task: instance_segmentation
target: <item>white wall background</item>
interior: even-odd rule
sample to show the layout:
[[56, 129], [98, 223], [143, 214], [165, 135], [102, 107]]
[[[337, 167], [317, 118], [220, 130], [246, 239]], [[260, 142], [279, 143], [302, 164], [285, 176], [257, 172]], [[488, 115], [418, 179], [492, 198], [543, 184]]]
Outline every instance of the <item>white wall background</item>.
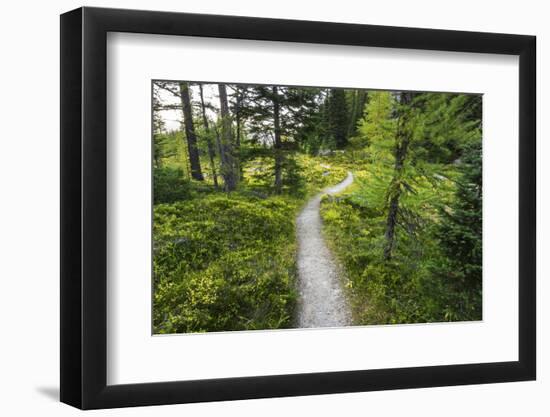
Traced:
[[[10, 416], [39, 414], [62, 416], [76, 415], [78, 411], [57, 402], [58, 391], [59, 231], [59, 14], [82, 5], [79, 1], [61, 0], [54, 3], [34, 1], [5, 2], [0, 19], [1, 42], [0, 113], [0, 182], [3, 198], [0, 207], [0, 317], [2, 332], [0, 347], [0, 414]], [[275, 399], [98, 411], [93, 415], [166, 416], [176, 415], [213, 416], [346, 415], [466, 416], [470, 415], [529, 416], [549, 415], [550, 365], [549, 359], [550, 327], [546, 322], [550, 315], [550, 286], [547, 279], [550, 269], [547, 253], [550, 249], [550, 219], [542, 214], [550, 209], [550, 166], [541, 164], [550, 158], [550, 147], [541, 139], [549, 133], [550, 123], [542, 117], [547, 111], [550, 86], [543, 73], [549, 74], [550, 34], [544, 2], [535, 0], [511, 1], [493, 1], [465, 0], [451, 3], [423, 0], [361, 1], [335, 0], [261, 2], [252, 0], [205, 0], [190, 2], [163, 0], [152, 1], [142, 0], [102, 1], [88, 0], [85, 5], [317, 20], [530, 34], [538, 36], [538, 52], [539, 224], [538, 346], [539, 350], [538, 382], [534, 382]]]

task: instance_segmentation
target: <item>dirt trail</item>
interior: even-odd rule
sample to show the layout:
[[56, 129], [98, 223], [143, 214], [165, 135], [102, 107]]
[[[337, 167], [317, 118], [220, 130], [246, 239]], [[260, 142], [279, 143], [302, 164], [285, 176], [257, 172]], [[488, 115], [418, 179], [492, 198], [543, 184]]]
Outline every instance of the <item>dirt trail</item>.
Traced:
[[351, 324], [351, 314], [348, 302], [342, 288], [342, 281], [340, 277], [340, 268], [327, 246], [322, 235], [322, 222], [319, 210], [321, 197], [325, 194], [335, 194], [341, 192], [353, 182], [353, 174], [349, 171], [347, 178], [339, 184], [328, 188], [311, 199], [297, 217], [298, 257], [297, 261], [298, 269], [300, 299], [298, 309], [298, 327], [302, 328], [321, 327], [339, 327]]

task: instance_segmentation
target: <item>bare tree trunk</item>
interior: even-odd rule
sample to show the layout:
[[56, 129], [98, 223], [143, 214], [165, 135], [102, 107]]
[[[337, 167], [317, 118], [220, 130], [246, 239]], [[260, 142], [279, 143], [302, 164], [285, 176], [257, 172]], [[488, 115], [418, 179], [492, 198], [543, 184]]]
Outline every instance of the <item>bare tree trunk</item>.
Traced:
[[[396, 134], [394, 174], [389, 188], [390, 200], [385, 235], [386, 245], [384, 251], [384, 260], [391, 260], [393, 250], [395, 245], [395, 231], [397, 223], [399, 211], [399, 203], [402, 191], [402, 180], [404, 164], [406, 159], [412, 134], [410, 126], [406, 126], [408, 122], [405, 110], [401, 107], [399, 114], [398, 125]], [[412, 101], [414, 93], [406, 93], [404, 92], [400, 94], [400, 106], [410, 105]]]
[[222, 162], [221, 173], [224, 179], [224, 190], [228, 192], [235, 190], [237, 186], [238, 178], [235, 171], [235, 159], [232, 147], [232, 129], [227, 96], [226, 86], [223, 84], [218, 84], [220, 103], [220, 110], [222, 121], [222, 130], [221, 134], [220, 147], [222, 158]]
[[[241, 113], [242, 97], [243, 93], [241, 87], [237, 87], [237, 94], [235, 110], [236, 124], [236, 151], [238, 155], [240, 155], [241, 137]], [[239, 157], [237, 163], [237, 170], [240, 181], [244, 178], [242, 166], [241, 162]]]
[[221, 138], [219, 130], [217, 126], [214, 126], [214, 128], [216, 136], [216, 145], [218, 150], [219, 156], [220, 154], [220, 160], [223, 168], [223, 164], [225, 164], [225, 156], [221, 143]]
[[282, 167], [283, 163], [282, 144], [281, 138], [280, 115], [280, 108], [278, 92], [278, 87], [273, 85], [272, 89], [273, 97], [273, 110], [274, 132], [275, 173], [275, 180], [274, 184], [276, 193], [280, 194], [282, 190]]
[[200, 164], [200, 159], [197, 144], [197, 140], [194, 128], [191, 104], [189, 92], [189, 87], [188, 83], [179, 83], [180, 95], [184, 118], [184, 124], [187, 141], [188, 151], [192, 178], [196, 180], [202, 181], [204, 180]]
[[206, 115], [203, 92], [203, 88], [202, 84], [199, 84], [200, 97], [202, 114], [204, 127], [206, 131], [206, 138], [210, 163], [213, 177], [214, 186], [218, 189], [218, 182], [215, 164], [215, 154], [214, 145], [209, 135], [210, 133], [208, 119]]

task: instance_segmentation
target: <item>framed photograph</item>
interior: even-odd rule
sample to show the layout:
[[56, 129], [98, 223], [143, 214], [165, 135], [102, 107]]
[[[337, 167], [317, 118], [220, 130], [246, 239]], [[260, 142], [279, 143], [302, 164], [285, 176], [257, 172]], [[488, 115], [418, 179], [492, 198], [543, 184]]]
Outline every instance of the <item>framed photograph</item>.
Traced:
[[536, 239], [535, 144], [535, 36], [515, 35], [85, 7], [61, 15], [61, 402], [86, 409], [532, 380], [536, 376], [535, 253]]

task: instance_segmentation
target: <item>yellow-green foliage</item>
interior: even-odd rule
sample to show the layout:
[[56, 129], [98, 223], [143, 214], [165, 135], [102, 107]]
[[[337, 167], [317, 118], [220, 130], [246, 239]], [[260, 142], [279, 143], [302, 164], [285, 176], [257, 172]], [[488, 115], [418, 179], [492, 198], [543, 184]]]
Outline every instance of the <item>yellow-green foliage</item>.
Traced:
[[[342, 90], [338, 89], [253, 86], [231, 86], [230, 117], [217, 117], [218, 99], [199, 102], [196, 84], [193, 107], [203, 110], [205, 118], [192, 115], [199, 156], [188, 152], [187, 140], [193, 138], [190, 131], [167, 132], [163, 126], [163, 97], [154, 89], [153, 100], [154, 227], [153, 234], [154, 292], [153, 321], [154, 333], [169, 333], [283, 328], [292, 326], [296, 296], [296, 253], [295, 216], [308, 198], [331, 185], [341, 182], [351, 170], [356, 181], [342, 195], [323, 199], [321, 208], [327, 240], [346, 270], [356, 324], [408, 323], [481, 318], [481, 96], [465, 94]], [[202, 175], [190, 175], [191, 155], [195, 172], [200, 161]], [[224, 181], [236, 177], [239, 184]], [[467, 158], [470, 147], [476, 151]], [[326, 156], [309, 156], [318, 152]]]
[[[369, 93], [369, 101], [366, 107], [364, 116], [359, 123], [357, 137], [352, 141], [355, 146], [365, 146], [371, 144], [376, 144], [378, 151], [387, 153], [391, 152], [396, 128], [396, 120], [391, 117], [392, 109], [394, 101], [390, 92], [377, 91]], [[376, 158], [387, 157], [387, 155], [375, 155]]]
[[461, 294], [455, 292], [451, 285], [433, 274], [433, 266], [445, 262], [434, 234], [434, 229], [440, 220], [438, 208], [452, 201], [455, 183], [449, 179], [456, 177], [455, 169], [447, 167], [444, 176], [437, 174], [430, 179], [423, 177], [413, 178], [416, 192], [405, 195], [401, 203], [404, 215], [414, 216], [405, 222], [410, 229], [401, 233], [394, 255], [390, 261], [384, 261], [383, 252], [385, 243], [384, 234], [386, 222], [385, 194], [391, 171], [378, 164], [374, 164], [355, 175], [355, 183], [342, 195], [337, 198], [323, 198], [321, 209], [325, 233], [331, 247], [342, 263], [347, 275], [355, 322], [359, 324], [386, 324], [480, 319], [458, 312]]
[[238, 330], [253, 329], [272, 329], [290, 326], [296, 296], [294, 292], [295, 248], [294, 223], [295, 201], [278, 197], [263, 199], [247, 196], [215, 194], [172, 204], [158, 204], [154, 209], [154, 333], [167, 333]]
[[[481, 319], [480, 274], [481, 268], [476, 256], [472, 258], [466, 272], [458, 271], [468, 256], [456, 260], [452, 250], [442, 251], [442, 223], [447, 222], [447, 229], [457, 227], [456, 234], [448, 245], [459, 247], [461, 242], [470, 236], [472, 245], [461, 245], [467, 249], [480, 246], [481, 233], [469, 226], [481, 224], [480, 213], [471, 207], [479, 196], [474, 192], [468, 203], [454, 204], [456, 199], [463, 200], [471, 186], [462, 183], [472, 181], [458, 172], [465, 169], [464, 162], [459, 159], [470, 144], [480, 144], [479, 116], [469, 111], [470, 105], [477, 105], [470, 95], [416, 94], [411, 105], [404, 105], [388, 92], [372, 92], [352, 148], [361, 157], [355, 185], [347, 191], [347, 195], [323, 201], [322, 210], [326, 233], [348, 274], [356, 321], [361, 324], [402, 323]], [[451, 221], [441, 214], [450, 212], [452, 206], [463, 210], [463, 218], [473, 221]], [[457, 184], [461, 184], [467, 192], [457, 193]], [[459, 278], [468, 275], [468, 284], [460, 282]], [[391, 214], [391, 204], [396, 210]]]
[[340, 182], [346, 178], [348, 170], [337, 161], [339, 160], [335, 156], [323, 157], [314, 157], [304, 154], [297, 156], [297, 161], [303, 172], [302, 173], [303, 180], [307, 186], [308, 192], [317, 192], [322, 189]]
[[259, 156], [252, 159], [243, 168], [244, 177], [240, 185], [240, 191], [228, 195], [181, 178], [181, 174], [167, 168], [159, 169], [155, 178], [155, 199], [153, 228], [154, 246], [154, 301], [153, 312], [155, 333], [170, 333], [282, 328], [291, 326], [296, 297], [295, 268], [296, 246], [294, 219], [298, 210], [308, 196], [345, 178], [347, 169], [331, 162], [330, 157], [324, 158], [299, 155], [287, 159], [284, 196], [272, 195], [272, 159]]
[[[337, 155], [322, 157], [315, 157], [305, 154], [297, 154], [295, 155], [287, 155], [284, 162], [283, 181], [283, 191], [297, 198], [304, 198], [318, 192], [324, 188], [342, 181], [346, 177], [348, 169], [338, 160]], [[261, 189], [268, 192], [272, 189], [273, 181], [273, 159], [265, 157], [257, 157], [247, 162], [244, 168], [244, 186], [254, 189]]]

